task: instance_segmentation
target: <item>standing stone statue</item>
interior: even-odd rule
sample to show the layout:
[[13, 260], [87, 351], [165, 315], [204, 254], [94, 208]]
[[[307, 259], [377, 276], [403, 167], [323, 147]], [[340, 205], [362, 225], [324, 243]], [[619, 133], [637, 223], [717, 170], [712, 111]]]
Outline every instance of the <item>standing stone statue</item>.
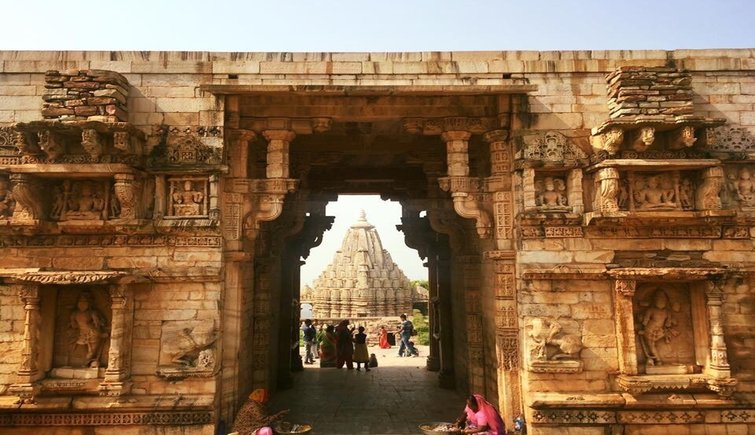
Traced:
[[86, 346], [87, 351], [86, 358], [86, 366], [91, 367], [98, 367], [100, 354], [105, 340], [108, 336], [104, 319], [102, 315], [93, 307], [92, 299], [90, 293], [82, 292], [78, 298], [76, 308], [72, 313], [70, 317], [70, 327], [78, 332], [78, 336], [74, 344], [74, 348], [79, 345]]

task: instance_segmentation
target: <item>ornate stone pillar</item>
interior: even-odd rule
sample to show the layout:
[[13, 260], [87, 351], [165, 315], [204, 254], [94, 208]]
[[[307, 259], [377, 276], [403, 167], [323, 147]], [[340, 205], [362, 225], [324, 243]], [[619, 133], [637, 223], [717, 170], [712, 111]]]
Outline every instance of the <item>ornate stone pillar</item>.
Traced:
[[607, 213], [619, 211], [618, 203], [619, 189], [619, 171], [615, 168], [601, 168], [596, 174], [596, 192], [594, 192], [594, 212]]
[[137, 184], [134, 174], [114, 174], [114, 189], [115, 195], [120, 204], [120, 219], [135, 219], [139, 217], [137, 210], [138, 205]]
[[633, 299], [636, 289], [637, 282], [631, 279], [617, 278], [614, 283], [615, 293], [614, 297], [615, 305], [614, 315], [615, 317], [617, 337], [620, 341], [618, 357], [620, 373], [627, 375], [637, 375], [638, 373], [634, 323], [633, 316]]
[[133, 303], [132, 292], [127, 285], [113, 284], [108, 289], [110, 294], [112, 315], [110, 338], [110, 346], [108, 356], [108, 364], [103, 382], [99, 386], [98, 390], [101, 396], [119, 396], [130, 393], [131, 384], [128, 380], [130, 376], [130, 362], [131, 336], [133, 317]]
[[9, 176], [12, 187], [12, 194], [16, 204], [12, 218], [13, 225], [34, 225], [44, 218], [44, 208], [41, 199], [40, 192], [40, 188], [35, 178], [27, 174], [20, 174], [16, 173]]
[[705, 292], [707, 309], [710, 328], [710, 363], [707, 367], [710, 375], [717, 379], [729, 378], [731, 376], [730, 367], [728, 362], [727, 349], [724, 338], [724, 333], [722, 323], [722, 313], [723, 293], [720, 280], [715, 281], [710, 281], [706, 283], [707, 287]]
[[254, 131], [241, 129], [236, 129], [228, 131], [229, 141], [228, 161], [232, 163], [230, 166], [230, 178], [248, 178], [248, 159], [250, 143], [255, 140], [257, 136]]
[[20, 403], [33, 403], [40, 388], [37, 382], [43, 377], [43, 373], [38, 369], [38, 362], [39, 348], [38, 335], [40, 327], [40, 300], [38, 284], [28, 283], [13, 284], [24, 306], [25, 313], [22, 360], [17, 373], [17, 382], [11, 385], [9, 391], [18, 396]]
[[468, 142], [471, 137], [471, 133], [467, 131], [446, 131], [441, 134], [441, 138], [446, 145], [447, 155], [448, 176], [453, 177], [469, 177]]
[[268, 140], [267, 151], [267, 161], [266, 174], [267, 178], [289, 178], [289, 150], [290, 142], [295, 138], [296, 134], [291, 130], [264, 130], [263, 135]]

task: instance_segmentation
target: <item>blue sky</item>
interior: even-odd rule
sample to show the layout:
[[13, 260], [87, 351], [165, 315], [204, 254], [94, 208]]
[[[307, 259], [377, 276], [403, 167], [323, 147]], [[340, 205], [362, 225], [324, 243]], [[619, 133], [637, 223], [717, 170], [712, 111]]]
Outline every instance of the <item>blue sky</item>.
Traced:
[[752, 24], [755, 8], [754, 0], [635, 0], [631, 1], [585, 0], [473, 0], [289, 1], [166, 0], [105, 2], [97, 1], [24, 0], [7, 2], [0, 31], [0, 49], [85, 50], [288, 51], [434, 51], [469, 50], [657, 49], [692, 48], [749, 48], [755, 46], [755, 28]]
[[[476, 1], [472, 0], [290, 1], [163, 0], [106, 2], [98, 1], [25, 0], [7, 2], [0, 27], [0, 50], [170, 50], [193, 51], [422, 51], [483, 50], [578, 50], [712, 48], [755, 48], [755, 0], [637, 0], [620, 2], [603, 0], [524, 0]], [[328, 206], [328, 214], [336, 216], [335, 228], [326, 234], [322, 245], [314, 250], [302, 271], [302, 283], [309, 283], [330, 261], [349, 225], [353, 223], [360, 208], [364, 208], [370, 221], [377, 227], [385, 246], [411, 279], [426, 278], [426, 272], [415, 252], [403, 245], [403, 235], [394, 230], [400, 219], [400, 205], [375, 198], [349, 197]]]

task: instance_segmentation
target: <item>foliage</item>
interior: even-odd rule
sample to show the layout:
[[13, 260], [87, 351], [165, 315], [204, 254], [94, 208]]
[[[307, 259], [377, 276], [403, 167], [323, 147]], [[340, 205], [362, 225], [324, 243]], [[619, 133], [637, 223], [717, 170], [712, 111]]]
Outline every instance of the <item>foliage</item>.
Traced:
[[427, 280], [412, 280], [411, 283], [412, 287], [420, 286], [426, 288], [424, 289], [429, 289], [429, 281]]
[[430, 332], [429, 329], [428, 316], [424, 316], [418, 308], [413, 310], [412, 322], [417, 332], [415, 343], [421, 345], [429, 345], [430, 342], [429, 337]]

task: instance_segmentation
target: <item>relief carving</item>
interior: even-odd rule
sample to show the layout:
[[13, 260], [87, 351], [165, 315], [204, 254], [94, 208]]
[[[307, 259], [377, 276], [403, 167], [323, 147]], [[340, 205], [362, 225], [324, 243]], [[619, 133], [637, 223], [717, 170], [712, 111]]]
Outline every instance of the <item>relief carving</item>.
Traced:
[[723, 185], [723, 170], [719, 167], [706, 168], [703, 173], [702, 178], [702, 182], [696, 193], [696, 202], [699, 210], [717, 210], [721, 209], [721, 200], [720, 195]]
[[109, 335], [104, 318], [101, 313], [94, 308], [91, 294], [87, 292], [81, 292], [76, 303], [76, 309], [70, 314], [70, 327], [74, 330], [76, 337], [72, 345], [71, 354], [77, 346], [82, 346], [86, 348], [86, 367], [99, 367], [99, 362], [102, 356], [103, 344]]
[[638, 152], [644, 152], [654, 143], [655, 139], [655, 128], [651, 127], [644, 127], [640, 129], [635, 131], [634, 131], [632, 136], [631, 143], [633, 149]]
[[211, 376], [216, 367], [216, 354], [215, 343], [219, 337], [219, 333], [213, 321], [171, 321], [163, 323], [159, 362], [158, 375], [170, 379], [178, 379], [190, 376]]
[[547, 164], [554, 164], [572, 166], [587, 158], [586, 154], [579, 148], [575, 145], [570, 143], [567, 137], [560, 133], [555, 131], [547, 131], [543, 133], [524, 137], [524, 146], [523, 159], [528, 160], [541, 161]]
[[633, 184], [635, 187], [634, 196], [637, 208], [644, 210], [671, 210], [679, 208], [676, 200], [677, 198], [674, 179], [668, 174], [654, 175], [646, 177], [635, 177], [635, 181]]
[[544, 210], [553, 211], [569, 211], [567, 198], [566, 185], [565, 181], [561, 178], [547, 177], [542, 180], [535, 181], [536, 201], [536, 205]]
[[563, 334], [561, 326], [558, 322], [542, 318], [534, 318], [529, 321], [527, 334], [530, 339], [530, 370], [534, 372], [554, 372], [561, 373], [581, 371], [581, 363], [578, 359], [583, 346], [579, 336], [571, 334]]
[[9, 219], [13, 214], [15, 207], [15, 201], [12, 194], [10, 190], [10, 182], [6, 176], [0, 176], [0, 219]]
[[618, 170], [614, 168], [605, 168], [598, 171], [596, 175], [596, 191], [594, 201], [594, 210], [599, 212], [606, 213], [614, 212], [619, 210], [618, 203], [619, 195], [620, 191], [619, 174]]
[[11, 174], [10, 179], [12, 187], [12, 197], [16, 202], [13, 217], [13, 223], [22, 224], [33, 224], [36, 220], [44, 219], [44, 210], [42, 204], [40, 187], [36, 180], [25, 174]]
[[692, 332], [693, 326], [691, 317], [689, 291], [681, 288], [645, 286], [637, 292], [634, 303], [636, 316], [635, 325], [638, 345], [638, 363], [644, 364], [645, 374], [678, 374], [691, 373], [696, 370], [695, 365], [694, 340]]
[[741, 166], [743, 167], [733, 169], [729, 172], [728, 181], [729, 189], [730, 193], [733, 193], [733, 205], [738, 205], [742, 210], [746, 210], [755, 208], [755, 182], [752, 178], [752, 169], [747, 166]]
[[751, 132], [748, 128], [744, 127], [722, 126], [714, 130], [713, 141], [709, 141], [708, 146], [709, 150], [734, 153], [747, 153], [755, 151], [755, 141]]
[[208, 214], [206, 201], [207, 197], [207, 184], [206, 180], [200, 179], [170, 179], [170, 205], [169, 216], [180, 217], [194, 217], [205, 216]]

